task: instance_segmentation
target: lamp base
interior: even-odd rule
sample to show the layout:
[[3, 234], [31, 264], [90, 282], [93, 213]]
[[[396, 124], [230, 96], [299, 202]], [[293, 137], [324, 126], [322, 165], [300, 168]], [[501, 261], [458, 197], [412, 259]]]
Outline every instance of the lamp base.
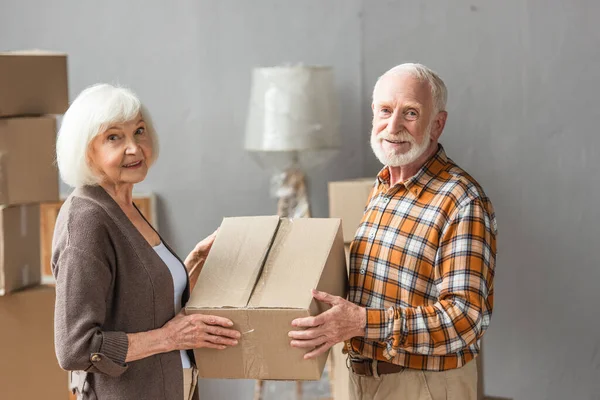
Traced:
[[294, 166], [281, 173], [275, 174], [272, 179], [273, 194], [278, 198], [278, 216], [286, 218], [307, 218], [311, 216], [309, 202], [307, 192], [305, 175], [299, 168]]

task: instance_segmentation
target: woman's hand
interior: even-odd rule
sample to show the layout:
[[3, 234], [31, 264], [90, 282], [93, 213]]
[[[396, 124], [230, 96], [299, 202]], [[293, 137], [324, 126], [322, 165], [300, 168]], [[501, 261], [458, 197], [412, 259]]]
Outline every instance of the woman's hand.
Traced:
[[184, 350], [198, 348], [205, 348], [224, 349], [228, 347], [237, 345], [241, 335], [237, 330], [230, 329], [233, 324], [229, 319], [217, 316], [197, 314], [187, 315], [182, 311], [162, 327], [169, 348], [175, 350]]
[[128, 350], [125, 361], [130, 362], [148, 357], [157, 354], [178, 350], [184, 350], [204, 347], [207, 348], [224, 349], [228, 346], [236, 346], [241, 335], [239, 332], [229, 328], [234, 324], [228, 319], [216, 316], [196, 314], [186, 316], [183, 310], [160, 329], [144, 332], [127, 334], [128, 342]]
[[193, 290], [199, 276], [202, 268], [217, 235], [217, 230], [197, 244], [190, 254], [185, 259], [184, 263], [188, 272], [190, 283], [190, 291]]

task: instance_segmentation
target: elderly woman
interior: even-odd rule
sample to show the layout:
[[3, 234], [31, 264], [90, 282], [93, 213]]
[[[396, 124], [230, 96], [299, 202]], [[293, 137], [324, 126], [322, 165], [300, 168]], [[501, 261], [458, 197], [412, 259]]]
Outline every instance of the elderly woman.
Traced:
[[181, 311], [189, 297], [191, 283], [195, 282], [214, 239], [214, 234], [199, 243], [183, 263], [142, 215], [132, 202], [133, 185], [144, 180], [158, 153], [157, 139], [148, 114], [134, 94], [127, 89], [101, 84], [85, 89], [77, 98], [64, 116], [57, 143], [57, 160], [61, 178], [75, 189], [63, 206], [58, 217], [53, 242], [52, 268], [56, 281], [55, 342], [58, 361], [63, 369], [77, 372], [73, 374], [79, 399], [161, 399], [186, 400], [197, 396], [193, 348], [206, 347], [221, 349], [236, 345], [240, 333], [229, 328], [233, 325], [230, 320], [216, 316], [186, 315]]

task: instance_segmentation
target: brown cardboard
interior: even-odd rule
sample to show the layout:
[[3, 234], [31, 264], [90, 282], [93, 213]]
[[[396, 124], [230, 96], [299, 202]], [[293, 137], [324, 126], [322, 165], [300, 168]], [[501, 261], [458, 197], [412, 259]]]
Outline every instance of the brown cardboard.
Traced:
[[344, 248], [346, 261], [347, 269], [348, 274], [349, 274], [350, 264], [350, 259], [349, 261], [350, 255], [350, 246], [349, 244], [345, 244]]
[[480, 352], [478, 356], [477, 356], [475, 360], [477, 367], [478, 382], [477, 389], [477, 400], [483, 400], [485, 396], [484, 380], [483, 365], [483, 339], [480, 342]]
[[346, 296], [347, 278], [340, 219], [281, 219], [276, 216], [262, 217], [241, 217], [224, 219], [192, 295], [186, 307], [186, 312], [222, 316], [233, 320], [235, 329], [243, 333], [239, 345], [224, 350], [196, 349], [195, 353], [200, 376], [206, 378], [234, 378], [284, 380], [319, 380], [327, 357], [327, 352], [314, 360], [302, 360], [306, 351], [291, 347], [288, 332], [292, 330], [291, 321], [296, 318], [320, 314], [327, 306], [312, 299], [311, 289], [316, 289], [340, 296]]
[[329, 199], [329, 216], [342, 219], [344, 242], [349, 244], [353, 239], [362, 218], [370, 192], [373, 188], [375, 182], [374, 178], [363, 178], [354, 180], [331, 182], [328, 183]]
[[40, 250], [40, 222], [39, 205], [32, 204], [18, 206], [0, 207], [0, 296], [25, 287], [39, 284], [41, 279]]
[[346, 363], [347, 355], [342, 352], [344, 346], [344, 342], [336, 344], [331, 350], [330, 354], [331, 360], [331, 384], [332, 400], [347, 400], [350, 398], [349, 391], [349, 374], [350, 372]]
[[28, 115], [57, 114], [63, 114], [68, 107], [67, 58], [65, 54], [36, 51], [21, 52], [0, 52], [0, 117]]
[[20, 204], [59, 201], [58, 171], [54, 164], [56, 135], [56, 121], [54, 117], [48, 116], [41, 117], [7, 118], [0, 119], [0, 204]]
[[55, 293], [53, 288], [42, 286], [18, 292], [8, 296], [0, 297], [0, 355], [0, 398], [14, 400], [42, 399], [47, 400], [66, 400], [68, 396], [68, 384], [67, 373], [60, 368], [57, 362], [54, 349], [53, 319], [54, 313]]

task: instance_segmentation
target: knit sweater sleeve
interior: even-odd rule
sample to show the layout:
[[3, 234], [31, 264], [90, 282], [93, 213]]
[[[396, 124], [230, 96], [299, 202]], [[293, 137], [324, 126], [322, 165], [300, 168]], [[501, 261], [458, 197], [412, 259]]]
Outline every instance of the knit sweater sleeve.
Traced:
[[55, 231], [53, 250], [52, 267], [56, 282], [55, 325], [55, 349], [60, 366], [66, 370], [99, 373], [115, 377], [121, 375], [128, 367], [125, 361], [128, 349], [128, 340], [126, 332], [106, 331], [103, 326], [107, 311], [107, 300], [112, 286], [114, 271], [110, 257], [105, 253], [110, 253], [110, 240], [105, 226], [102, 222], [102, 214], [97, 212], [86, 212], [84, 204], [79, 210], [76, 203], [70, 202], [64, 211], [66, 215], [59, 215]]

